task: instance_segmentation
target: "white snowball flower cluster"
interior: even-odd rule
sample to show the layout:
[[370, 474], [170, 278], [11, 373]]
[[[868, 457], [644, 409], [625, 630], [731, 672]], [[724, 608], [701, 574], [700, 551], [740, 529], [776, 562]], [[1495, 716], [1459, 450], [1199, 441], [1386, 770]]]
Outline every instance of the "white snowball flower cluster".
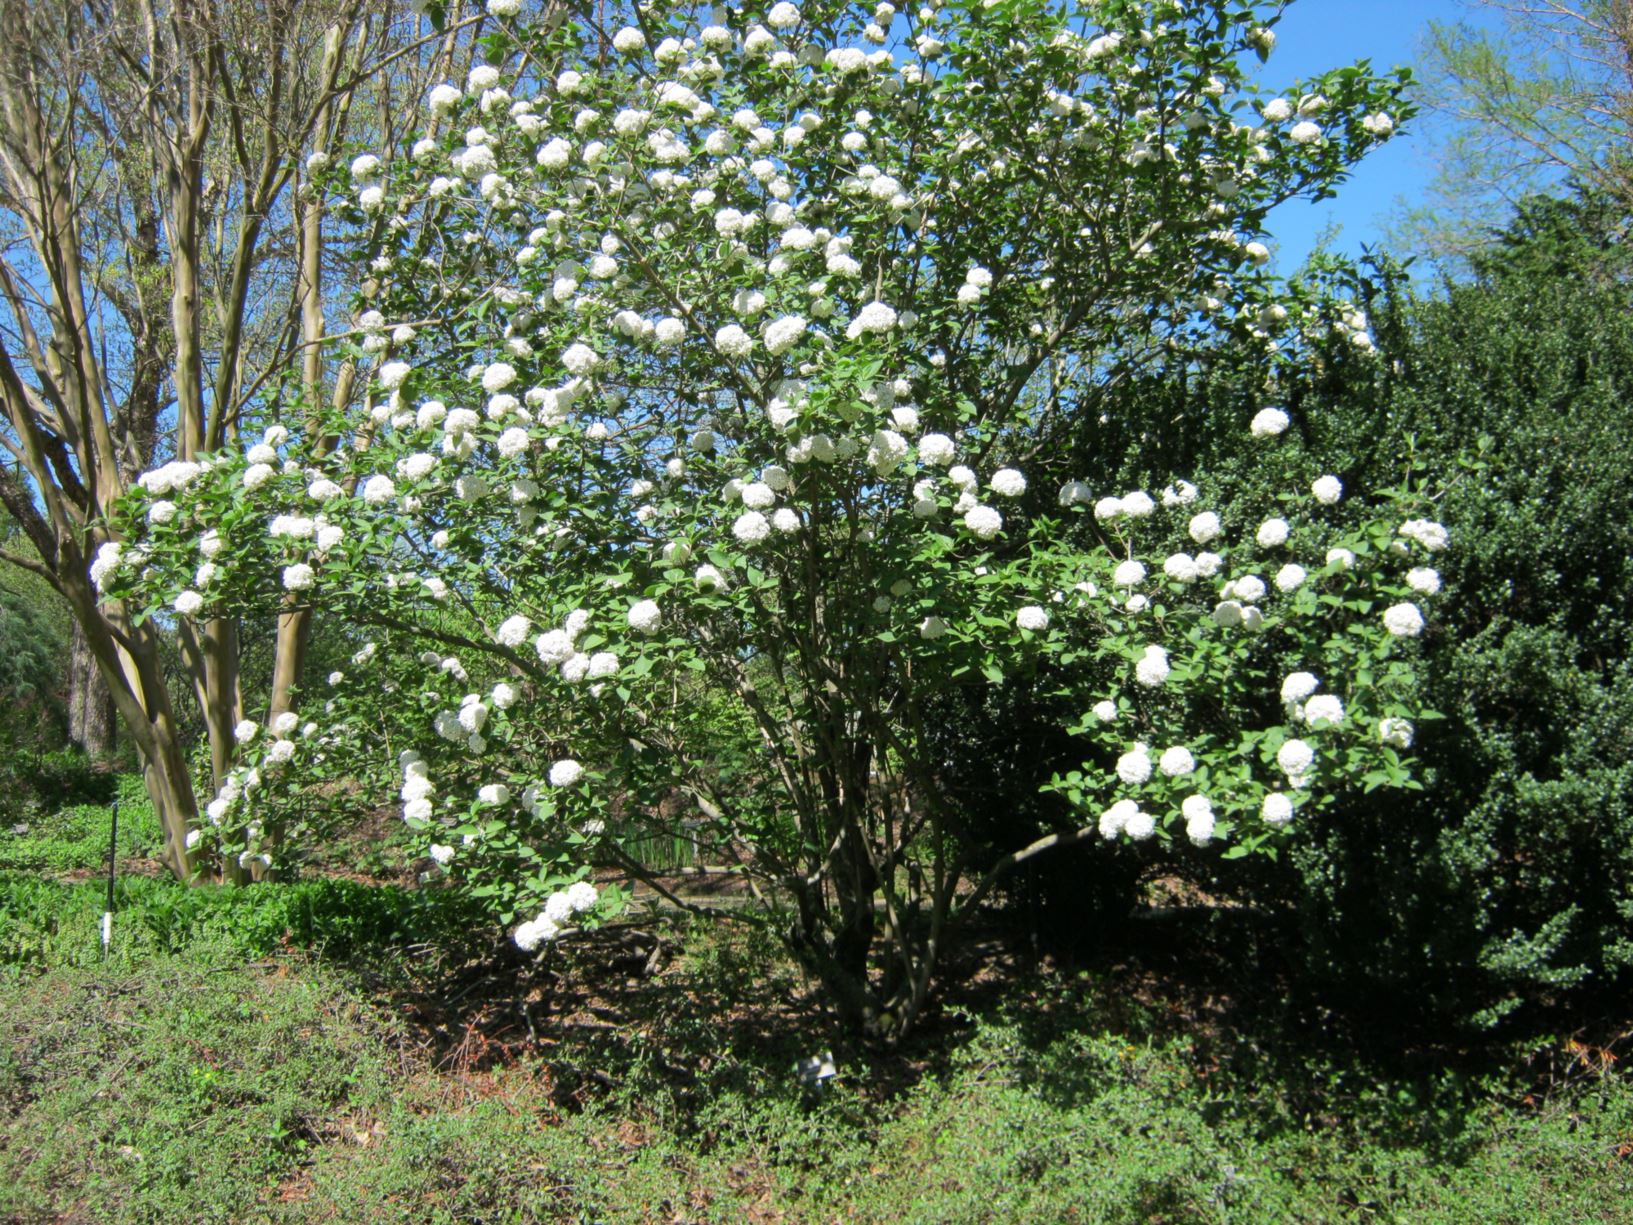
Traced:
[[657, 633], [662, 623], [662, 612], [656, 601], [649, 599], [643, 599], [630, 608], [627, 615], [627, 620], [630, 627], [638, 633], [649, 636]]
[[1414, 604], [1403, 602], [1389, 607], [1382, 615], [1383, 624], [1388, 632], [1394, 637], [1415, 637], [1421, 634], [1425, 624], [1421, 612]]
[[878, 301], [874, 301], [863, 306], [846, 328], [846, 337], [853, 340], [865, 334], [882, 334], [888, 332], [898, 324], [898, 313], [887, 304]]
[[1416, 567], [1408, 571], [1405, 577], [1407, 585], [1418, 594], [1428, 596], [1438, 594], [1441, 589], [1441, 577], [1436, 569], [1428, 567]]
[[1258, 528], [1255, 539], [1259, 547], [1267, 549], [1278, 547], [1286, 543], [1290, 535], [1290, 526], [1285, 519], [1274, 517], [1264, 521]]
[[1250, 422], [1250, 431], [1253, 437], [1273, 437], [1284, 433], [1290, 425], [1290, 419], [1284, 410], [1274, 407], [1268, 407], [1260, 410]]
[[1136, 680], [1142, 685], [1151, 688], [1161, 687], [1166, 682], [1170, 674], [1170, 667], [1167, 650], [1157, 645], [1148, 645], [1135, 667]]
[[1016, 624], [1023, 630], [1034, 632], [1041, 632], [1047, 629], [1050, 623], [1050, 617], [1048, 612], [1040, 606], [1032, 605], [1027, 605], [1018, 610], [1016, 617]]
[[715, 335], [715, 347], [717, 351], [728, 358], [739, 359], [748, 356], [754, 348], [754, 340], [743, 328], [735, 324], [729, 324], [718, 329]]
[[555, 892], [547, 899], [544, 907], [536, 917], [519, 925], [513, 933], [514, 942], [524, 951], [533, 952], [543, 945], [559, 937], [564, 927], [576, 917], [593, 909], [598, 904], [599, 894], [594, 885], [586, 881], [580, 881], [564, 890]]
[[1182, 801], [1181, 812], [1186, 822], [1186, 833], [1189, 840], [1198, 847], [1206, 847], [1213, 839], [1216, 832], [1216, 819], [1211, 802], [1205, 795], [1193, 794]]
[[1283, 828], [1290, 824], [1294, 815], [1294, 807], [1292, 801], [1286, 794], [1279, 792], [1271, 792], [1265, 796], [1261, 808], [1261, 816], [1265, 823], [1273, 828]]
[[1291, 786], [1302, 787], [1314, 765], [1315, 755], [1313, 747], [1307, 742], [1301, 739], [1294, 738], [1283, 742], [1277, 753], [1277, 763], [1287, 776]]
[[995, 472], [990, 481], [992, 491], [1002, 497], [1015, 498], [1022, 496], [1027, 488], [1026, 478], [1019, 470], [1012, 468], [1003, 468]]
[[1379, 744], [1404, 750], [1412, 747], [1415, 733], [1414, 725], [1407, 719], [1396, 717], [1387, 717], [1379, 721], [1377, 728]]
[[980, 504], [969, 509], [964, 516], [964, 525], [976, 539], [987, 540], [995, 538], [1003, 529], [1003, 517], [997, 510]]
[[1449, 546], [1449, 534], [1444, 526], [1436, 522], [1423, 519], [1413, 519], [1401, 524], [1397, 530], [1399, 535], [1416, 542], [1431, 553], [1442, 551]]
[[1141, 810], [1136, 801], [1125, 799], [1116, 802], [1101, 815], [1098, 824], [1099, 833], [1107, 841], [1113, 840], [1120, 834], [1126, 834], [1132, 841], [1144, 841], [1155, 833], [1155, 820], [1151, 815]]
[[1196, 768], [1196, 762], [1193, 754], [1183, 746], [1171, 746], [1162, 753], [1158, 760], [1158, 768], [1162, 774], [1170, 778], [1186, 776], [1194, 772]]

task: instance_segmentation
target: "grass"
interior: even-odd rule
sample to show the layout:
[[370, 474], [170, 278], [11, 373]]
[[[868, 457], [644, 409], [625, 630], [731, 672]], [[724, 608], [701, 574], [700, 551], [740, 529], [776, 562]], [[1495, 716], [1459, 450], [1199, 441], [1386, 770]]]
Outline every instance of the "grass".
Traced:
[[[327, 880], [238, 891], [188, 890], [164, 880], [123, 881], [113, 955], [104, 962], [97, 941], [101, 885], [0, 873], [0, 1219], [94, 1221], [1191, 1221], [1633, 1222], [1633, 1089], [1608, 1050], [1564, 1038], [1488, 1052], [1399, 1044], [1357, 1019], [1320, 1015], [1269, 990], [1255, 997], [1203, 963], [1166, 961], [1155, 941], [1139, 956], [1077, 970], [1016, 960], [968, 976], [909, 1049], [879, 1054], [849, 1044], [811, 1005], [799, 973], [766, 944], [672, 921], [630, 922], [527, 959], [439, 895]], [[821, 1094], [803, 1088], [791, 1072], [797, 1057], [831, 1047], [841, 1075]]]

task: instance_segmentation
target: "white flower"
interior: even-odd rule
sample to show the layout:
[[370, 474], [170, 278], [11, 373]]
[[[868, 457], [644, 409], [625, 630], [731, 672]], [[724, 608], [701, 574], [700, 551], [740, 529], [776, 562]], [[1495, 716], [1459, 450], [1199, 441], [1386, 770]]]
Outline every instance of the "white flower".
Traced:
[[614, 49], [624, 54], [633, 54], [645, 48], [646, 44], [645, 37], [641, 30], [633, 26], [626, 26], [617, 31], [612, 40]]
[[773, 355], [781, 355], [793, 347], [806, 332], [807, 322], [802, 316], [791, 315], [780, 318], [766, 325], [762, 334], [767, 350]]
[[1116, 586], [1125, 587], [1133, 587], [1143, 582], [1147, 574], [1146, 567], [1140, 562], [1130, 559], [1122, 562], [1116, 567], [1113, 573], [1113, 581]]
[[362, 495], [364, 502], [369, 505], [382, 505], [396, 496], [395, 484], [390, 478], [382, 474], [373, 475], [364, 485]]
[[1197, 499], [1199, 492], [1198, 487], [1189, 481], [1179, 480], [1173, 485], [1166, 488], [1163, 492], [1161, 501], [1163, 506], [1170, 507], [1189, 505]]
[[1303, 708], [1303, 718], [1306, 723], [1314, 726], [1324, 723], [1336, 726], [1342, 723], [1344, 718], [1344, 708], [1341, 699], [1331, 694], [1319, 694], [1309, 698]]
[[1218, 536], [1221, 530], [1221, 523], [1217, 514], [1211, 511], [1204, 511], [1194, 516], [1189, 523], [1189, 535], [1194, 542], [1200, 545], [1207, 544]]
[[241, 744], [246, 744], [253, 740], [259, 731], [259, 725], [253, 721], [245, 719], [235, 725], [233, 734], [236, 741]]
[[918, 439], [918, 452], [921, 463], [934, 467], [944, 467], [951, 463], [955, 453], [955, 445], [952, 439], [946, 435], [938, 433], [927, 433]]
[[638, 602], [629, 609], [627, 616], [628, 625], [638, 633], [645, 635], [654, 635], [658, 630], [662, 621], [662, 612], [655, 600], [645, 599]]
[[1284, 703], [1295, 704], [1304, 700], [1319, 688], [1319, 678], [1308, 672], [1300, 671], [1289, 674], [1284, 680], [1281, 689], [1281, 698]]
[[866, 456], [867, 463], [879, 476], [887, 476], [898, 467], [908, 454], [909, 446], [905, 438], [894, 430], [883, 429], [875, 432], [870, 441]]
[[1034, 632], [1040, 632], [1048, 628], [1050, 621], [1049, 613], [1041, 607], [1034, 605], [1027, 605], [1018, 610], [1016, 617], [1017, 624], [1021, 629]]
[[1150, 516], [1156, 508], [1156, 501], [1143, 491], [1136, 490], [1123, 495], [1120, 501], [1123, 514], [1131, 518], [1142, 518]]
[[992, 539], [1003, 529], [1003, 516], [996, 510], [980, 504], [968, 510], [963, 521], [965, 526], [977, 539], [986, 540]]
[[515, 381], [518, 374], [512, 365], [502, 362], [496, 362], [485, 367], [481, 377], [481, 383], [485, 391], [491, 394], [501, 391]]
[[519, 427], [513, 427], [504, 431], [496, 441], [496, 447], [501, 457], [514, 458], [524, 453], [530, 445], [530, 435], [526, 429]]
[[173, 607], [176, 612], [185, 616], [191, 616], [195, 614], [203, 607], [204, 601], [202, 596], [197, 591], [185, 590], [176, 596], [173, 602]]
[[1380, 744], [1401, 749], [1409, 749], [1413, 744], [1415, 729], [1411, 722], [1403, 718], [1390, 717], [1380, 720], [1377, 726], [1377, 733]]
[[575, 914], [587, 912], [598, 904], [598, 891], [594, 885], [587, 881], [578, 881], [561, 894], [565, 898], [570, 911]]
[[716, 350], [724, 356], [735, 359], [745, 357], [753, 350], [754, 340], [743, 328], [734, 324], [729, 324], [717, 329], [714, 341]]
[[943, 636], [947, 631], [948, 627], [946, 621], [939, 616], [929, 615], [920, 623], [919, 630], [920, 636], [927, 640], [934, 640]]
[[735, 538], [745, 544], [757, 544], [764, 541], [770, 534], [770, 522], [764, 514], [758, 511], [749, 511], [736, 518], [731, 529]]
[[1154, 688], [1164, 684], [1170, 674], [1167, 650], [1159, 646], [1151, 645], [1146, 647], [1143, 656], [1136, 664], [1135, 671], [1136, 679], [1141, 685]]
[[742, 486], [739, 496], [744, 506], [749, 509], [758, 510], [768, 509], [775, 503], [776, 495], [771, 485], [763, 481], [754, 481]]
[[1438, 594], [1441, 589], [1441, 579], [1437, 570], [1427, 567], [1417, 567], [1410, 570], [1405, 577], [1407, 585], [1414, 591], [1425, 596]]
[[1277, 762], [1280, 767], [1296, 785], [1308, 773], [1314, 762], [1315, 756], [1313, 747], [1304, 740], [1294, 738], [1284, 742], [1277, 754]]
[[1292, 106], [1285, 98], [1276, 98], [1263, 107], [1261, 113], [1266, 122], [1276, 123], [1283, 122], [1290, 118], [1294, 112]]
[[1414, 519], [1404, 523], [1397, 529], [1399, 534], [1420, 544], [1431, 553], [1444, 550], [1449, 545], [1449, 536], [1445, 526], [1435, 522], [1421, 519]]
[[501, 710], [508, 710], [514, 705], [519, 696], [517, 690], [507, 682], [500, 682], [494, 686], [489, 699], [494, 708]]
[[1424, 629], [1424, 620], [1421, 613], [1415, 605], [1403, 602], [1392, 606], [1384, 611], [1382, 617], [1385, 627], [1390, 634], [1397, 637], [1417, 637]]
[[1251, 603], [1256, 602], [1264, 597], [1267, 589], [1262, 579], [1255, 575], [1247, 575], [1226, 584], [1222, 594], [1222, 598], [1233, 598]]
[[874, 301], [863, 306], [848, 326], [846, 334], [849, 339], [854, 339], [864, 334], [881, 334], [890, 331], [897, 323], [897, 312], [885, 303]]
[[547, 665], [561, 664], [574, 653], [573, 636], [565, 629], [554, 629], [541, 634], [535, 641], [535, 650], [540, 660]]
[[177, 513], [177, 508], [174, 502], [162, 500], [152, 503], [147, 514], [148, 521], [155, 524], [166, 524], [174, 520]]
[[1207, 846], [1212, 840], [1216, 831], [1216, 820], [1211, 803], [1206, 796], [1192, 795], [1181, 804], [1181, 811], [1186, 820], [1186, 833], [1189, 840], [1198, 847]]
[[1273, 437], [1281, 434], [1289, 427], [1290, 419], [1286, 412], [1279, 408], [1269, 407], [1260, 410], [1250, 422], [1250, 432], [1255, 437]]
[[777, 531], [784, 533], [791, 533], [799, 530], [801, 523], [799, 516], [793, 509], [785, 507], [775, 511], [772, 516], [772, 524]]
[[1271, 518], [1264, 521], [1257, 530], [1256, 541], [1261, 548], [1273, 548], [1286, 543], [1290, 533], [1290, 528], [1287, 522], [1280, 518]]
[[[440, 866], [445, 866], [452, 861], [455, 855], [455, 850], [452, 846], [433, 843], [428, 850], [429, 857]], [[490, 9], [492, 3], [498, 0], [490, 0]]]
[[1026, 477], [1018, 470], [1011, 468], [1003, 468], [994, 473], [990, 482], [990, 486], [994, 492], [1000, 496], [1014, 498], [1024, 494], [1027, 487]]
[[1377, 137], [1386, 137], [1391, 134], [1394, 128], [1394, 122], [1391, 116], [1384, 112], [1379, 111], [1365, 116], [1361, 122], [1362, 128]]
[[354, 159], [349, 167], [352, 178], [360, 180], [371, 178], [379, 173], [382, 164], [380, 158], [372, 154], [363, 154]]
[[661, 346], [668, 347], [679, 344], [684, 338], [686, 329], [684, 323], [680, 319], [672, 317], [665, 317], [658, 320], [654, 328], [654, 337]]
[[530, 631], [531, 623], [527, 617], [519, 614], [506, 619], [497, 629], [495, 636], [497, 642], [508, 647], [516, 647], [525, 642]]
[[618, 672], [620, 665], [619, 657], [614, 653], [603, 651], [592, 654], [589, 658], [587, 676], [591, 680], [600, 680], [614, 675]]
[[1337, 476], [1329, 474], [1321, 477], [1312, 483], [1311, 492], [1319, 504], [1330, 505], [1337, 503], [1341, 498], [1343, 493], [1343, 484]]
[[801, 19], [800, 11], [795, 5], [784, 0], [780, 0], [767, 14], [766, 21], [771, 28], [780, 30], [790, 28], [798, 24]]
[[1294, 125], [1288, 132], [1290, 139], [1299, 144], [1310, 144], [1322, 138], [1322, 128], [1317, 124], [1306, 119]]
[[718, 568], [710, 564], [703, 564], [698, 567], [694, 574], [694, 584], [698, 590], [705, 592], [723, 591], [728, 586], [725, 577]]
[[1328, 565], [1335, 565], [1342, 570], [1348, 570], [1352, 568], [1355, 562], [1355, 555], [1351, 550], [1341, 547], [1334, 547], [1327, 552], [1324, 559]]
[[285, 568], [282, 573], [282, 582], [285, 589], [295, 591], [310, 589], [315, 583], [315, 573], [312, 567], [305, 563], [297, 563]]
[[1058, 494], [1059, 505], [1065, 507], [1089, 502], [1092, 497], [1092, 492], [1087, 483], [1076, 479], [1065, 482], [1061, 487]]
[[407, 377], [411, 372], [412, 368], [407, 362], [395, 361], [381, 366], [377, 372], [377, 377], [382, 387], [387, 390], [394, 390], [402, 386]]
[[1197, 561], [1188, 554], [1181, 552], [1170, 555], [1164, 562], [1163, 568], [1166, 576], [1174, 581], [1187, 584], [1196, 581], [1201, 574]]
[[553, 763], [549, 772], [549, 782], [555, 787], [569, 787], [575, 785], [583, 776], [584, 771], [580, 763], [572, 759], [562, 759]]
[[1196, 764], [1193, 754], [1184, 746], [1172, 746], [1163, 752], [1158, 761], [1158, 768], [1166, 777], [1180, 777], [1194, 772]]
[[587, 376], [597, 369], [601, 362], [600, 356], [586, 344], [576, 343], [562, 352], [561, 359], [564, 368], [571, 374], [581, 378]]
[[1136, 745], [1133, 749], [1121, 755], [1116, 762], [1115, 771], [1121, 781], [1130, 786], [1142, 784], [1150, 779], [1153, 766], [1147, 750], [1144, 745]]
[[514, 942], [525, 951], [532, 952], [537, 950], [542, 944], [555, 939], [559, 934], [559, 926], [542, 914], [518, 926], [513, 934]]
[[1274, 578], [1276, 587], [1284, 593], [1290, 593], [1297, 590], [1306, 581], [1307, 575], [1305, 568], [1295, 563], [1288, 563], [1279, 569]]
[[1125, 799], [1116, 802], [1102, 813], [1098, 822], [1098, 831], [1103, 838], [1109, 841], [1114, 839], [1125, 830], [1131, 817], [1136, 816], [1139, 812], [1137, 802]]
[[1283, 828], [1292, 821], [1294, 813], [1292, 802], [1284, 793], [1273, 792], [1266, 795], [1261, 807], [1261, 815], [1266, 824], [1276, 828]]

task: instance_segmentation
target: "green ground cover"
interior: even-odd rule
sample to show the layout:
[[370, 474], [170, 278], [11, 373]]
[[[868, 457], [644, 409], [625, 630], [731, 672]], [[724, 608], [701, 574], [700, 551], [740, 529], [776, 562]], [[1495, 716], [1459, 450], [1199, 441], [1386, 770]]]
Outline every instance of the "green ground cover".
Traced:
[[[846, 1046], [807, 1004], [799, 975], [771, 949], [677, 920], [635, 918], [530, 962], [436, 894], [330, 879], [241, 891], [187, 890], [163, 879], [123, 878], [113, 955], [99, 953], [102, 883], [0, 874], [0, 1218], [21, 1220], [510, 1221], [1633, 1221], [1633, 1091], [1608, 1040], [1540, 1035], [1481, 1051], [1396, 1036], [1284, 997], [1242, 995], [1224, 968], [1240, 947], [1210, 963], [1208, 930], [1152, 931], [1139, 954], [1071, 967], [1023, 958], [996, 932], [917, 1041], [889, 1055]], [[794, 1059], [831, 1045], [841, 1074], [818, 1096], [797, 1083]]]

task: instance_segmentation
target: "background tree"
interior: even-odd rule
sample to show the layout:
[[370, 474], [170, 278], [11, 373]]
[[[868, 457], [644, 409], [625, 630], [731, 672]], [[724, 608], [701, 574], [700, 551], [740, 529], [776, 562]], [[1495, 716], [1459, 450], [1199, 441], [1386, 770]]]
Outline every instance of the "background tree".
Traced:
[[[97, 0], [64, 6], [10, 4], [0, 59], [0, 216], [8, 242], [0, 266], [0, 297], [9, 313], [0, 352], [1, 443], [15, 461], [0, 479], [0, 496], [34, 548], [7, 558], [41, 577], [65, 600], [141, 761], [166, 837], [166, 858], [178, 875], [192, 875], [185, 835], [197, 818], [182, 706], [196, 706], [213, 784], [225, 777], [238, 751], [232, 731], [253, 699], [278, 712], [288, 706], [311, 628], [306, 614], [292, 609], [278, 618], [269, 694], [245, 695], [240, 660], [243, 627], [232, 617], [175, 625], [185, 686], [177, 693], [162, 667], [167, 624], [137, 621], [116, 601], [99, 601], [88, 568], [110, 541], [103, 520], [108, 508], [140, 478], [161, 492], [191, 478], [201, 457], [232, 443], [247, 420], [267, 411], [267, 378], [294, 365], [302, 372], [294, 397], [307, 406], [353, 394], [346, 367], [329, 368], [319, 339], [338, 321], [324, 256], [324, 208], [304, 187], [304, 159], [336, 145], [352, 122], [389, 131], [392, 99], [424, 62], [456, 53], [459, 13], [440, 32], [392, 7], [343, 0], [173, 0]], [[220, 865], [225, 877], [242, 880], [247, 869], [235, 862]]]
[[1454, 263], [1484, 246], [1486, 230], [1504, 225], [1521, 198], [1571, 180], [1602, 197], [1633, 206], [1633, 149], [1628, 142], [1633, 118], [1633, 8], [1626, 0], [1538, 1], [1480, 0], [1472, 6], [1486, 22], [1430, 23], [1424, 41], [1420, 97], [1432, 117], [1424, 132], [1433, 134], [1439, 167], [1425, 204], [1407, 213], [1400, 225], [1405, 247]]

